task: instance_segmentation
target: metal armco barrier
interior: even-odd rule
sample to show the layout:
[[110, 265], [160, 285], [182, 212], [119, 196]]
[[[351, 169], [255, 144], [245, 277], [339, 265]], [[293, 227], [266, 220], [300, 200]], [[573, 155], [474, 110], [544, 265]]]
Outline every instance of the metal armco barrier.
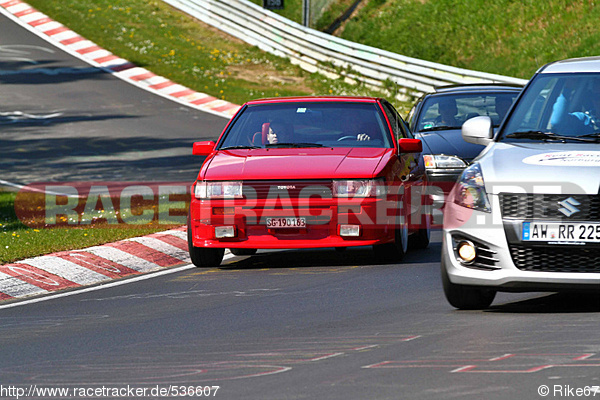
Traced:
[[418, 96], [423, 93], [432, 91], [434, 87], [449, 84], [478, 83], [496, 83], [525, 84], [528, 80], [463, 69], [412, 58], [356, 43], [323, 33], [303, 26], [280, 16], [246, 0], [162, 0], [165, 2], [202, 21], [263, 50], [278, 56], [289, 58], [291, 62], [310, 72], [319, 72], [331, 78], [342, 76], [349, 82], [359, 81], [368, 86], [388, 89], [392, 86], [397, 86], [398, 97]]

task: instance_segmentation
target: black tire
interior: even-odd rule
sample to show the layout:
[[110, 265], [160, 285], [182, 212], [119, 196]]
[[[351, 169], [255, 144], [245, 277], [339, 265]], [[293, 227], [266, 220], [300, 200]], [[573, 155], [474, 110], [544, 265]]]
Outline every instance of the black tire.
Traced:
[[384, 262], [401, 262], [406, 254], [408, 249], [408, 226], [405, 219], [405, 224], [401, 227], [395, 230], [395, 238], [394, 242], [380, 245], [374, 245], [373, 248], [376, 258]]
[[424, 227], [418, 230], [415, 234], [411, 235], [409, 242], [409, 247], [413, 249], [424, 249], [428, 247], [430, 242], [432, 216], [428, 214], [423, 216], [423, 221]]
[[479, 310], [488, 308], [492, 303], [496, 295], [496, 291], [489, 289], [452, 283], [448, 276], [444, 263], [442, 262], [441, 270], [442, 284], [446, 298], [453, 307], [463, 310]]
[[194, 247], [192, 239], [192, 233], [190, 219], [188, 215], [187, 239], [188, 237], [188, 249], [192, 263], [197, 267], [202, 268], [215, 268], [219, 266], [223, 260], [225, 248], [206, 248]]
[[233, 255], [238, 256], [249, 256], [253, 255], [257, 253], [257, 249], [237, 248], [231, 248], [230, 250]]

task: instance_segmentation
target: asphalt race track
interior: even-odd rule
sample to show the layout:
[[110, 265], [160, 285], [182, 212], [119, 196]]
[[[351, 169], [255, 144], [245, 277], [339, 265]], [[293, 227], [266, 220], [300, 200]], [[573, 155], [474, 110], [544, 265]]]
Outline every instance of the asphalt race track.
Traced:
[[587, 296], [549, 295], [504, 295], [486, 312], [456, 312], [445, 302], [439, 281], [439, 234], [434, 243], [428, 250], [411, 252], [402, 265], [373, 265], [369, 249], [355, 249], [341, 254], [330, 250], [263, 252], [252, 258], [236, 257], [217, 270], [194, 269], [131, 284], [8, 309], [0, 310], [0, 375], [3, 385], [50, 387], [151, 388], [220, 386], [215, 399], [539, 399], [540, 386], [581, 387], [599, 385], [598, 298]]
[[0, 160], [1, 180], [26, 184], [42, 181], [104, 180], [109, 181], [194, 181], [202, 160], [191, 155], [192, 142], [200, 140], [215, 140], [227, 122], [226, 118], [202, 112], [150, 93], [121, 80], [58, 49], [0, 14], [0, 147], [4, 151]]
[[[429, 249], [410, 252], [402, 264], [374, 264], [370, 249], [299, 251], [260, 251], [255, 257], [231, 257], [217, 269], [190, 269], [89, 292], [70, 291], [66, 296], [9, 308], [0, 305], [0, 398], [76, 398], [199, 398], [197, 390], [217, 399], [281, 400], [286, 399], [529, 399], [573, 397], [578, 389], [589, 398], [600, 398], [600, 348], [598, 314], [600, 310], [599, 296], [571, 294], [500, 294], [489, 311], [456, 312], [444, 299], [439, 276], [440, 232], [435, 231]], [[41, 180], [156, 180], [193, 181], [201, 161], [190, 156], [192, 141], [215, 138], [227, 120], [191, 109], [130, 85], [63, 53], [0, 15], [0, 111], [1, 179], [29, 184]], [[57, 388], [70, 390], [60, 395], [42, 391]]]

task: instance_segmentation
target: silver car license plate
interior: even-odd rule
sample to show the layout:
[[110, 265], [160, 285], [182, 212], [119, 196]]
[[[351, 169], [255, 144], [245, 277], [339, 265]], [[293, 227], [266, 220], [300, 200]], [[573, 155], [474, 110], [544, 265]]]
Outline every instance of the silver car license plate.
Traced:
[[522, 226], [522, 241], [550, 241], [573, 242], [600, 243], [600, 223], [553, 223], [531, 222], [524, 222]]

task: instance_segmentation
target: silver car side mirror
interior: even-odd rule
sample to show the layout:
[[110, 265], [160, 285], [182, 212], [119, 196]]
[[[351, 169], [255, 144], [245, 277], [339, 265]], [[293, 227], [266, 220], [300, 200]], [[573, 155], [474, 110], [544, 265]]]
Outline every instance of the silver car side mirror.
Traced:
[[492, 120], [487, 116], [478, 116], [465, 121], [462, 127], [462, 136], [465, 141], [469, 143], [484, 145], [487, 145], [493, 141], [494, 134]]

